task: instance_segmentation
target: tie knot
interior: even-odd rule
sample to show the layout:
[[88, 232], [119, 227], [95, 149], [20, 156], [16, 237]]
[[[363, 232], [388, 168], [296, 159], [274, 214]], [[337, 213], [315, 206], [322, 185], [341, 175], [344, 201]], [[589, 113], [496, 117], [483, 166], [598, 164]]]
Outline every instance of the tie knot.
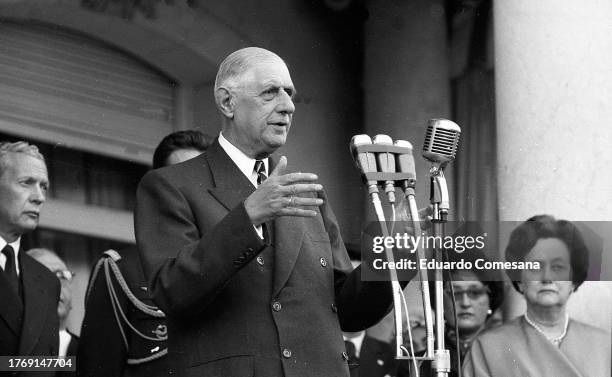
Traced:
[[263, 161], [261, 160], [256, 160], [255, 162], [254, 171], [256, 172], [257, 176], [257, 184], [260, 185], [267, 177], [265, 165]]
[[6, 256], [8, 262], [9, 261], [10, 261], [14, 263], [15, 258], [15, 254], [13, 248], [8, 243], [2, 250], [1, 252]]
[[346, 351], [349, 357], [349, 360], [352, 360], [356, 358], [356, 348], [353, 342], [349, 340], [344, 340]]

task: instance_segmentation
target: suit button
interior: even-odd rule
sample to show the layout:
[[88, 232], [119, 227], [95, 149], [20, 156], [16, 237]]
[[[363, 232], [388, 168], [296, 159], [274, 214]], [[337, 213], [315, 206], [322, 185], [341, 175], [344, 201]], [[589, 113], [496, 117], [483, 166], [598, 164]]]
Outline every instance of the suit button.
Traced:
[[343, 351], [342, 354], [343, 359], [347, 361], [349, 360], [349, 357], [346, 351]]
[[282, 306], [280, 302], [276, 301], [274, 303], [273, 301], [272, 307], [274, 311], [279, 312], [282, 308]]
[[292, 354], [291, 350], [290, 350], [286, 348], [282, 351], [283, 357], [287, 358], [291, 358]]
[[338, 312], [338, 308], [337, 308], [336, 304], [331, 304], [331, 310], [335, 313], [337, 313]]
[[321, 257], [320, 259], [320, 263], [322, 267], [326, 267], [327, 265], [327, 260], [325, 258]]
[[258, 256], [256, 259], [257, 263], [262, 266], [264, 265], [264, 258], [262, 256]]

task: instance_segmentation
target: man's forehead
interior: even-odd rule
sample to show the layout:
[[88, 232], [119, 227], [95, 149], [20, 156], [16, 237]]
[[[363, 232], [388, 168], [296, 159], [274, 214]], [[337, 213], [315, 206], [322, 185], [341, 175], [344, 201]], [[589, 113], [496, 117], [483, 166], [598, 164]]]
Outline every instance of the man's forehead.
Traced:
[[289, 71], [287, 67], [283, 61], [279, 59], [268, 59], [268, 60], [256, 63], [248, 69], [245, 76], [248, 81], [260, 85], [272, 85], [293, 86], [293, 85]]
[[8, 154], [4, 156], [5, 160], [7, 163], [7, 170], [11, 171], [17, 175], [44, 175], [45, 179], [47, 178], [47, 168], [45, 162], [37, 157], [31, 156], [25, 153], [17, 153], [13, 152]]

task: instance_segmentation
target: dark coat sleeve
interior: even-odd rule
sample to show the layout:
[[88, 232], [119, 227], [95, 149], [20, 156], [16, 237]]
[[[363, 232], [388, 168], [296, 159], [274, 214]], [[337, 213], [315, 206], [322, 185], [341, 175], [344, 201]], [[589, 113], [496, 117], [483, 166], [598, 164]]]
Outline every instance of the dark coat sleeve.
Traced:
[[[363, 330], [376, 324], [392, 309], [393, 300], [390, 282], [387, 275], [379, 277], [380, 281], [370, 281], [362, 279], [362, 265], [352, 270], [349, 258], [341, 237], [339, 228], [334, 213], [328, 204], [321, 206], [321, 214], [326, 231], [328, 232], [334, 257], [334, 280], [336, 300], [340, 324], [343, 331], [352, 332]], [[323, 192], [321, 195], [325, 203], [329, 202]], [[409, 281], [401, 282], [402, 289]]]
[[[236, 273], [256, 256], [266, 246], [255, 232], [242, 202], [228, 212], [215, 200], [203, 198], [197, 202], [189, 202], [185, 193], [165, 176], [160, 174], [157, 169], [145, 175], [138, 187], [135, 226], [137, 242], [144, 269], [155, 301], [168, 315], [183, 316], [197, 315], [206, 309], [231, 278]], [[195, 187], [201, 192], [200, 196], [204, 197], [209, 194], [206, 187]], [[195, 213], [205, 213], [206, 217], [196, 218]], [[195, 200], [196, 195], [190, 195], [189, 200]]]

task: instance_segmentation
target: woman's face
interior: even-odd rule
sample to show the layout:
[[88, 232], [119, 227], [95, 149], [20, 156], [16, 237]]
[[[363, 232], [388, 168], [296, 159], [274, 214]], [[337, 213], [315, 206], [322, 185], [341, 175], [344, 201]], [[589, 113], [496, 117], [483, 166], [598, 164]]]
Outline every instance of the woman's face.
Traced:
[[[452, 282], [455, 296], [457, 316], [457, 323], [461, 337], [465, 337], [475, 333], [484, 327], [490, 307], [487, 287], [481, 282], [473, 272], [467, 271], [463, 271], [453, 274], [453, 280], [458, 280]], [[455, 321], [453, 315], [450, 291], [447, 287], [445, 291], [446, 295], [444, 302], [445, 309], [444, 311], [446, 320], [450, 326], [454, 327]]]
[[569, 251], [564, 242], [557, 238], [544, 238], [538, 240], [532, 249], [525, 257], [525, 261], [536, 262], [540, 263], [540, 270], [524, 270], [521, 275], [521, 281], [519, 285], [527, 302], [527, 306], [554, 307], [552, 306], [564, 307], [571, 293], [574, 289]]

